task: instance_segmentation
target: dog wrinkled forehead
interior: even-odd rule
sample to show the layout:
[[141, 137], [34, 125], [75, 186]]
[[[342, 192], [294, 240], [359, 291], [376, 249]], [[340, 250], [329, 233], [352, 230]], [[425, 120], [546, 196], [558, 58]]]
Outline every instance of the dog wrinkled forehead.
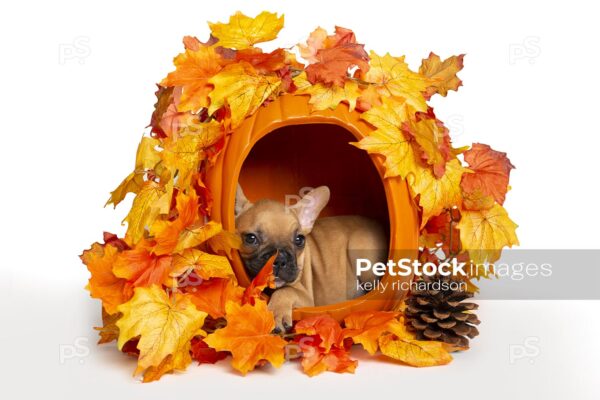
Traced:
[[254, 204], [249, 208], [240, 214], [236, 219], [236, 229], [240, 232], [268, 232], [270, 236], [287, 238], [291, 233], [299, 229], [299, 223], [296, 214], [286, 209], [284, 205], [278, 202], [270, 200], [261, 200]]

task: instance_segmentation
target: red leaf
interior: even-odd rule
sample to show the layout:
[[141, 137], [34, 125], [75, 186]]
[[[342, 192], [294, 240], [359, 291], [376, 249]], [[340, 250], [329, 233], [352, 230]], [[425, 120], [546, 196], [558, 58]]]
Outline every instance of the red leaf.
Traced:
[[475, 172], [462, 175], [461, 188], [468, 193], [475, 193], [478, 189], [485, 194], [493, 197], [499, 204], [503, 204], [508, 187], [509, 177], [511, 169], [515, 168], [510, 162], [505, 153], [493, 150], [490, 146], [484, 144], [476, 143], [464, 153], [464, 159], [469, 164], [469, 168]]
[[209, 347], [203, 340], [197, 338], [193, 338], [191, 344], [191, 348], [192, 358], [200, 364], [214, 364], [218, 361], [223, 359], [227, 357], [228, 353], [224, 351], [217, 351], [214, 349]]

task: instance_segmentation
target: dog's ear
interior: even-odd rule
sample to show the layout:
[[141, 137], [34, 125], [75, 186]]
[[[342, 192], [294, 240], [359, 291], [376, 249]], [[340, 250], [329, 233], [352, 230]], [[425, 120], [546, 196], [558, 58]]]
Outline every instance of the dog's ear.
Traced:
[[253, 204], [249, 202], [249, 201], [244, 194], [244, 193], [241, 187], [238, 182], [236, 193], [234, 209], [234, 213], [235, 217], [242, 213], [251, 207], [252, 207]]
[[320, 213], [327, 204], [330, 198], [330, 189], [326, 186], [320, 186], [306, 194], [299, 202], [297, 207], [294, 208], [299, 222], [302, 233], [307, 234], [312, 230], [314, 224]]

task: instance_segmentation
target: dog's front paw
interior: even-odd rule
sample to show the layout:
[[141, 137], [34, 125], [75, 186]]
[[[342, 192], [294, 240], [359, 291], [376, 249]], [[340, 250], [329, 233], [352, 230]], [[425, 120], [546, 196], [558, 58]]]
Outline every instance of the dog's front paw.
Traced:
[[292, 318], [292, 311], [290, 306], [286, 310], [282, 307], [274, 307], [269, 304], [269, 308], [270, 308], [274, 315], [275, 323], [274, 333], [285, 333], [290, 331], [292, 327], [293, 323]]

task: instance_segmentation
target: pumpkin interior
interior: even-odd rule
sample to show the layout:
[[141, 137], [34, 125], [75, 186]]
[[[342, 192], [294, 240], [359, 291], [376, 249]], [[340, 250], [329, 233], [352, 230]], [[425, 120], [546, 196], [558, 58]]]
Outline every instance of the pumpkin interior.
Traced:
[[[327, 185], [331, 191], [331, 200], [319, 216], [348, 215], [362, 215], [378, 220], [389, 234], [389, 216], [384, 188], [375, 166], [366, 152], [349, 144], [357, 141], [348, 130], [334, 124], [304, 124], [286, 126], [275, 130], [258, 141], [252, 149], [243, 164], [239, 180], [246, 196], [251, 201], [268, 198], [282, 202], [286, 202], [286, 195], [298, 196], [300, 188]], [[288, 198], [293, 204], [297, 198]]]

